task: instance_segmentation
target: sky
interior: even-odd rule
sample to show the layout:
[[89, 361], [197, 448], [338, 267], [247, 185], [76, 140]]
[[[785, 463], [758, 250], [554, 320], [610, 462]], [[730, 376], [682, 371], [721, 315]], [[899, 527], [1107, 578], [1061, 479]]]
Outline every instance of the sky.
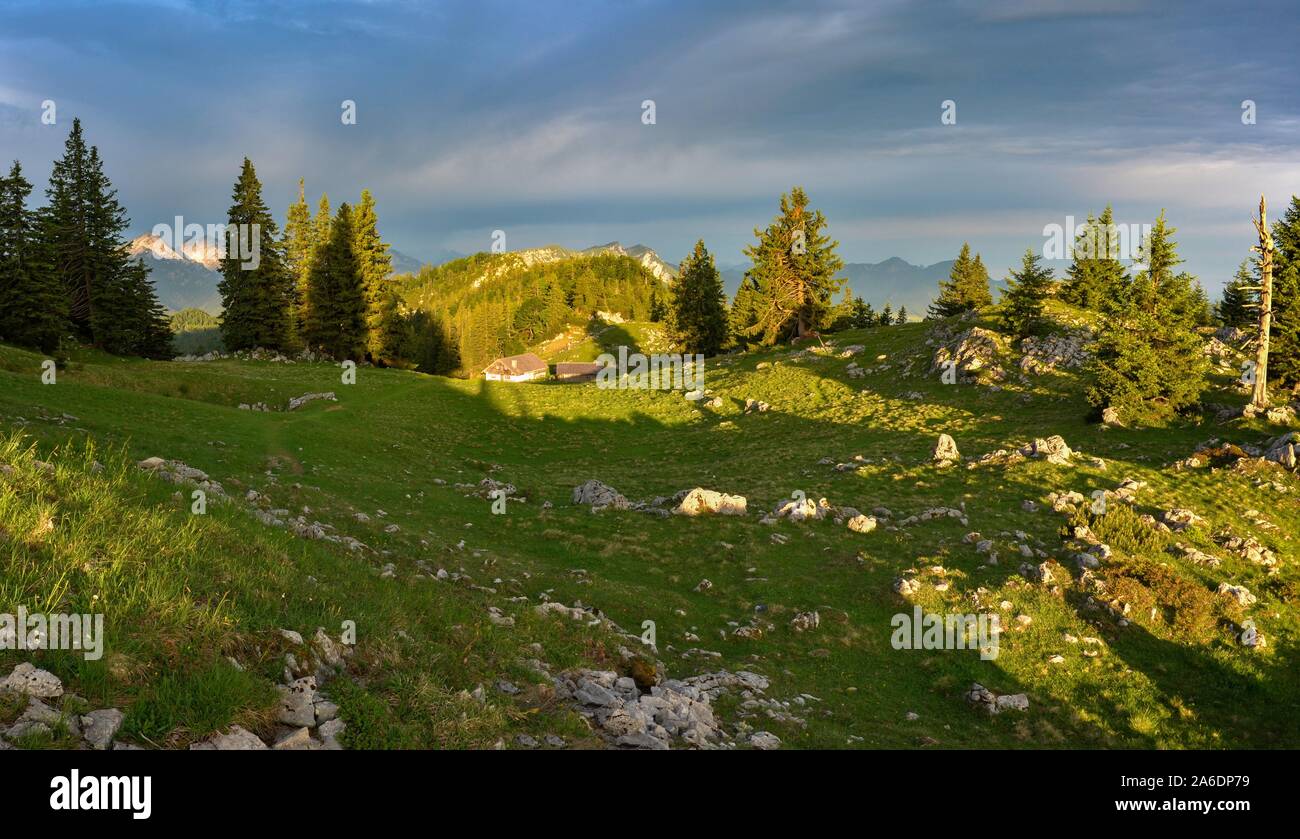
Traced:
[[[1300, 188], [1300, 9], [1292, 2], [1244, 4], [1066, 0], [855, 2], [848, 0], [663, 0], [498, 2], [159, 0], [0, 0], [0, 160], [19, 159], [40, 193], [75, 115], [100, 151], [137, 235], [178, 216], [204, 225], [223, 221], [242, 158], [251, 158], [280, 220], [303, 178], [312, 207], [324, 190], [336, 205], [369, 188], [376, 196], [382, 233], [395, 248], [418, 258], [491, 249], [493, 230], [505, 231], [507, 248], [644, 243], [675, 263], [702, 237], [721, 264], [732, 265], [776, 212], [780, 194], [800, 184], [825, 216], [846, 262], [874, 262], [897, 256], [919, 265], [951, 259], [967, 240], [999, 278], [1028, 248], [1043, 249], [1045, 226], [1083, 218], [1110, 203], [1120, 224], [1150, 223], [1164, 209], [1186, 266], [1213, 294], [1231, 275], [1252, 244], [1250, 217], [1263, 193], [1278, 214]], [[356, 124], [343, 124], [343, 100], [355, 102]], [[1243, 101], [1254, 102], [1254, 124], [1243, 121]], [[41, 121], [47, 100], [55, 103], [53, 125]], [[947, 100], [955, 104], [955, 125], [943, 122]], [[654, 100], [654, 122], [647, 125], [645, 100]]]

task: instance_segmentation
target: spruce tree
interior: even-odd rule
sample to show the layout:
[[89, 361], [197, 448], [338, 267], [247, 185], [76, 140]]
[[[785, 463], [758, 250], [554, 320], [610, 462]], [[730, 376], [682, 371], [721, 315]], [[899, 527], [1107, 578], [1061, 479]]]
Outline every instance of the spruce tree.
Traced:
[[311, 255], [315, 238], [315, 229], [305, 197], [305, 182], [300, 178], [297, 200], [288, 207], [283, 241], [286, 269], [290, 275], [293, 286], [291, 302], [295, 336], [299, 333], [311, 262]]
[[1118, 295], [1111, 314], [1105, 319], [1090, 367], [1094, 380], [1087, 397], [1096, 408], [1114, 407], [1126, 418], [1160, 421], [1196, 403], [1206, 386], [1207, 364], [1195, 326], [1199, 313], [1194, 279], [1184, 272], [1174, 273], [1180, 262], [1172, 236], [1174, 229], [1167, 227], [1162, 211], [1144, 245], [1141, 260], [1145, 266]]
[[56, 350], [68, 327], [64, 290], [49, 263], [42, 237], [43, 217], [25, 206], [33, 186], [23, 177], [20, 164], [15, 160], [7, 177], [0, 177], [0, 339], [50, 353]]
[[1273, 235], [1276, 251], [1274, 259], [1269, 374], [1269, 379], [1279, 390], [1300, 388], [1300, 197], [1293, 196], [1286, 212], [1273, 226]]
[[742, 281], [732, 302], [728, 317], [732, 341], [741, 348], [745, 348], [755, 343], [753, 330], [758, 321], [758, 309], [760, 302], [760, 292], [755, 279], [746, 276]]
[[366, 301], [367, 351], [373, 360], [393, 353], [391, 334], [385, 335], [386, 330], [383, 321], [391, 304], [388, 298], [387, 279], [392, 271], [389, 247], [380, 237], [374, 199], [369, 190], [363, 190], [360, 203], [352, 212], [354, 250], [358, 263]]
[[723, 283], [712, 256], [705, 247], [703, 240], [698, 240], [692, 252], [681, 264], [678, 276], [670, 288], [668, 326], [671, 339], [684, 353], [711, 356], [718, 354], [727, 340], [728, 326]]
[[928, 311], [929, 317], [936, 318], [950, 317], [991, 304], [992, 300], [988, 274], [978, 253], [973, 259], [969, 243], [963, 243], [962, 248], [950, 271], [949, 280], [940, 282], [940, 294], [931, 304]]
[[351, 207], [344, 202], [330, 226], [330, 236], [327, 242], [315, 250], [308, 288], [308, 319], [304, 326], [304, 339], [310, 348], [324, 353], [338, 360], [364, 358], [367, 340], [365, 294], [358, 261], [355, 254]]
[[43, 253], [52, 271], [63, 279], [70, 323], [75, 337], [111, 353], [164, 357], [170, 353], [170, 333], [145, 268], [131, 261], [126, 252], [124, 234], [131, 223], [106, 174], [97, 148], [86, 144], [79, 119], [74, 119], [62, 159], [55, 161], [47, 189], [48, 201], [42, 224]]
[[1051, 269], [1041, 264], [1041, 256], [1032, 249], [1026, 249], [1020, 270], [1010, 272], [1002, 296], [1002, 309], [1000, 315], [1003, 324], [1010, 333], [1023, 338], [1031, 335], [1040, 334], [1045, 328], [1043, 309], [1053, 283], [1053, 277]]
[[878, 325], [885, 326], [894, 324], [894, 315], [892, 305], [887, 303], [882, 310], [879, 318]]
[[1108, 205], [1097, 220], [1089, 216], [1074, 245], [1074, 257], [1066, 273], [1066, 279], [1061, 292], [1061, 299], [1071, 304], [1096, 311], [1105, 311], [1127, 284], [1127, 272], [1120, 259], [1118, 235], [1114, 224], [1112, 208]]
[[874, 311], [869, 303], [860, 298], [855, 297], [852, 302], [850, 317], [851, 327], [859, 329], [866, 328], [874, 325], [874, 319], [875, 315]]
[[908, 313], [905, 305], [900, 307], [895, 324], [906, 324], [908, 321]]
[[808, 209], [808, 197], [800, 187], [794, 187], [789, 194], [780, 196], [780, 213], [765, 230], [754, 229], [757, 243], [746, 248], [744, 253], [751, 259], [751, 267], [745, 276], [754, 281], [757, 292], [757, 320], [747, 329], [763, 344], [770, 345], [782, 340], [799, 338], [824, 327], [830, 310], [831, 298], [842, 282], [835, 277], [844, 264], [835, 252], [838, 243], [825, 234], [826, 221], [821, 212]]
[[1255, 325], [1258, 319], [1258, 294], [1255, 290], [1259, 283], [1252, 259], [1245, 259], [1240, 264], [1232, 280], [1224, 286], [1221, 299], [1215, 308], [1215, 318], [1221, 325], [1247, 329]]
[[981, 254], [976, 253], [966, 289], [966, 298], [975, 310], [992, 304], [993, 300], [990, 285], [990, 275], [982, 260]]
[[[221, 322], [223, 341], [229, 350], [240, 350], [258, 347], [285, 352], [294, 348], [291, 312], [293, 280], [286, 265], [276, 223], [262, 197], [260, 184], [250, 159], [244, 158], [240, 174], [234, 186], [227, 224], [227, 249], [221, 264], [222, 279], [218, 286], [224, 309]], [[257, 255], [242, 252], [246, 247]]]

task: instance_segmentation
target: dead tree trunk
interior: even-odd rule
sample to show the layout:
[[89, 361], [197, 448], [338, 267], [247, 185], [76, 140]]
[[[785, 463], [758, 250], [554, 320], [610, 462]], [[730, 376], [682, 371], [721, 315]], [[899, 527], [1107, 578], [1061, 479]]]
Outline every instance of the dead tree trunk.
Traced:
[[1259, 244], [1252, 249], [1260, 254], [1261, 284], [1260, 288], [1258, 334], [1251, 407], [1262, 411], [1268, 406], [1267, 385], [1267, 375], [1271, 326], [1272, 278], [1274, 243], [1267, 223], [1265, 198], [1261, 196], [1258, 218], [1253, 220], [1259, 239]]

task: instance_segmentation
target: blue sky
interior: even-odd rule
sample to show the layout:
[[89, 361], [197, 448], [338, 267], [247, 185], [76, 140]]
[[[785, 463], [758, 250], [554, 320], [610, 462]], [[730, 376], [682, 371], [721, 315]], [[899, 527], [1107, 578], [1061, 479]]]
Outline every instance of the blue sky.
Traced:
[[[504, 229], [510, 249], [548, 244], [646, 243], [674, 262], [701, 236], [723, 263], [737, 262], [755, 227], [767, 224], [782, 190], [802, 184], [826, 215], [847, 261], [878, 261], [894, 255], [919, 264], [951, 258], [968, 239], [1000, 277], [1026, 247], [1042, 247], [1042, 227], [1113, 204], [1120, 223], [1149, 222], [1164, 207], [1190, 270], [1216, 291], [1251, 246], [1250, 212], [1263, 191], [1278, 211], [1300, 187], [1300, 17], [1295, 4], [1145, 3], [1108, 0], [715, 2], [666, 0], [531, 2], [184, 2], [0, 2], [0, 157], [22, 159], [30, 179], [42, 186], [74, 115], [101, 150], [138, 234], [179, 214], [203, 224], [222, 220], [241, 158], [252, 157], [271, 207], [281, 216], [304, 176], [312, 203], [324, 189], [338, 205], [368, 187], [376, 194], [383, 234], [398, 248], [417, 257], [490, 248], [492, 230]], [[357, 102], [357, 125], [342, 125], [340, 102]], [[957, 125], [941, 125], [941, 102], [956, 101]], [[41, 124], [41, 102], [57, 103], [57, 125]], [[1241, 123], [1244, 99], [1256, 102], [1257, 124]], [[641, 123], [644, 99], [656, 102], [656, 125]]]

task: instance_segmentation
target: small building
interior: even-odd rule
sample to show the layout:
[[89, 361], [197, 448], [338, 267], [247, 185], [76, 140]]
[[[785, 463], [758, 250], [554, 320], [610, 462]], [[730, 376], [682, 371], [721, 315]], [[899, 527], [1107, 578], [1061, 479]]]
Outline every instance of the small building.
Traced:
[[483, 370], [485, 380], [518, 382], [545, 378], [548, 374], [549, 369], [546, 362], [532, 352], [519, 355], [499, 358]]
[[594, 380], [599, 372], [603, 368], [602, 364], [595, 362], [557, 362], [555, 366], [555, 375], [557, 379], [567, 381], [589, 381]]

